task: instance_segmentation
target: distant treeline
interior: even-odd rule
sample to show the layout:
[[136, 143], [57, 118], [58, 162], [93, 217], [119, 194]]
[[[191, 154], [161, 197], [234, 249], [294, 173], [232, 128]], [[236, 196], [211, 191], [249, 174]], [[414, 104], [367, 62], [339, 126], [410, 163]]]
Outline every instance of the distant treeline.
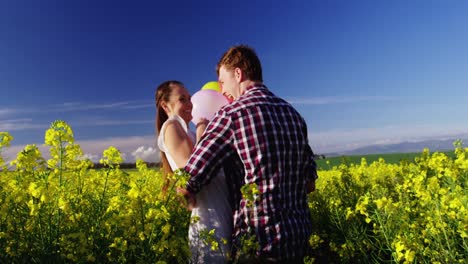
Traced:
[[[401, 162], [414, 162], [416, 157], [420, 157], [422, 153], [418, 152], [411, 152], [407, 153], [390, 153], [376, 154], [354, 155], [334, 156], [323, 159], [317, 160], [317, 164], [320, 169], [325, 170], [330, 169], [334, 166], [338, 166], [341, 164], [349, 165], [352, 164], [361, 164], [362, 158], [365, 158], [367, 163], [370, 164], [374, 162], [379, 160], [380, 158], [384, 159], [386, 163], [391, 164], [398, 164]], [[449, 157], [454, 158], [455, 156], [454, 151], [442, 151]]]
[[[120, 166], [121, 169], [136, 169], [136, 163], [121, 163]], [[148, 168], [159, 168], [160, 166], [160, 162], [146, 162]], [[100, 169], [108, 167], [104, 165], [99, 163], [94, 163], [93, 169]]]
[[326, 156], [322, 154], [314, 154], [314, 160], [322, 159], [326, 159]]
[[[121, 163], [120, 166], [121, 169], [136, 169], [136, 163]], [[160, 162], [146, 162], [148, 168], [158, 168], [161, 166]], [[102, 164], [98, 163], [94, 163], [93, 169], [99, 169], [106, 168], [106, 166]], [[322, 159], [326, 159], [325, 155], [321, 154], [320, 155], [314, 154], [314, 159], [317, 160]]]

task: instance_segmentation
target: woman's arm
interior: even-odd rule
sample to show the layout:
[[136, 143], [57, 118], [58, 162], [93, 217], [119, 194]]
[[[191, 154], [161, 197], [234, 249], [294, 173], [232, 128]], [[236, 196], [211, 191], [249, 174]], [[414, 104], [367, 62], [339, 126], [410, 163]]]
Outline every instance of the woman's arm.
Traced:
[[194, 144], [190, 138], [182, 127], [178, 122], [172, 122], [167, 125], [166, 130], [164, 136], [164, 141], [167, 149], [169, 153], [173, 158], [178, 168], [183, 168], [186, 164], [192, 151]]

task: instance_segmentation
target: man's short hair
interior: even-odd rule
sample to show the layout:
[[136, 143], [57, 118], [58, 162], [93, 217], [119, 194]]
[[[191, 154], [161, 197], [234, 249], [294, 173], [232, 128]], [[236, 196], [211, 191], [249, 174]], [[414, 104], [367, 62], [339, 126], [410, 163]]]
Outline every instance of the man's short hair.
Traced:
[[223, 55], [219, 61], [217, 65], [216, 71], [219, 77], [219, 71], [222, 65], [228, 70], [232, 70], [239, 67], [249, 80], [263, 82], [262, 69], [260, 61], [255, 51], [250, 47], [246, 45], [240, 45], [232, 47], [227, 51]]

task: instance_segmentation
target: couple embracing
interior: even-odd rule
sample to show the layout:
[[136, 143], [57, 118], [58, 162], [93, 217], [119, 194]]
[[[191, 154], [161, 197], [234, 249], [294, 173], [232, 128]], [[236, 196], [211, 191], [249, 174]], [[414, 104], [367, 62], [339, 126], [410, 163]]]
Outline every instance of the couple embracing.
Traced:
[[[308, 240], [312, 230], [307, 194], [315, 189], [316, 166], [308, 140], [308, 133], [305, 121], [289, 103], [273, 94], [263, 83], [261, 63], [254, 50], [247, 46], [242, 45], [231, 48], [223, 54], [217, 66], [218, 81], [224, 94], [233, 101], [220, 109], [212, 120], [203, 120], [196, 125], [196, 134], [188, 129], [192, 107], [187, 89], [179, 81], [168, 81], [161, 84], [156, 91], [158, 143], [162, 155], [163, 171], [168, 172], [181, 168], [191, 176], [185, 188], [178, 191], [183, 194], [192, 210], [192, 218], [198, 219], [190, 224], [189, 237], [193, 263], [223, 263], [227, 262], [244, 263], [302, 263], [309, 249]], [[219, 250], [213, 250], [200, 239], [201, 232], [213, 229], [220, 246]], [[253, 255], [241, 250], [246, 240], [254, 243]], [[251, 190], [255, 195], [247, 195], [244, 190]]]

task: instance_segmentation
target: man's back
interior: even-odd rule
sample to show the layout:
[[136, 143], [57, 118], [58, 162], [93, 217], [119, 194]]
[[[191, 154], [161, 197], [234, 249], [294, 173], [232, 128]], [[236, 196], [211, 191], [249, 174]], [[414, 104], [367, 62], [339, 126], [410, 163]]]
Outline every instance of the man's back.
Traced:
[[304, 120], [290, 104], [275, 96], [264, 87], [260, 86], [252, 88], [230, 105], [223, 109], [232, 121], [231, 128], [233, 132], [231, 144], [236, 151], [243, 163], [245, 173], [243, 183], [247, 184], [257, 184], [260, 194], [253, 206], [249, 207], [246, 201], [241, 201], [240, 206], [235, 216], [236, 228], [235, 235], [247, 234], [249, 227], [254, 228], [261, 247], [260, 254], [276, 258], [292, 258], [300, 254], [311, 232], [310, 216], [307, 201], [306, 183], [311, 161], [312, 153], [307, 140], [307, 130]]

